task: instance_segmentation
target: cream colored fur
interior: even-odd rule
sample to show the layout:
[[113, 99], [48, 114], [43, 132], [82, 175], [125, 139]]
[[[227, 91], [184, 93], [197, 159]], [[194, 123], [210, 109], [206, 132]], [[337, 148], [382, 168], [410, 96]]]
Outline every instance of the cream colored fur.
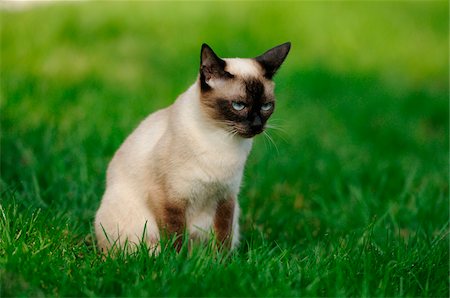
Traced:
[[[108, 167], [106, 190], [95, 219], [95, 230], [100, 249], [108, 249], [114, 244], [121, 249], [126, 241], [136, 244], [143, 240], [150, 246], [158, 250], [160, 232], [157, 219], [167, 195], [187, 199], [186, 220], [186, 229], [191, 238], [209, 239], [211, 233], [217, 201], [225, 195], [230, 194], [237, 198], [242, 178], [245, 163], [252, 146], [252, 140], [233, 135], [211, 121], [200, 105], [200, 87], [198, 80], [169, 107], [149, 115], [124, 142], [115, 154]], [[242, 72], [246, 75], [256, 75], [258, 70], [253, 61], [248, 59], [226, 59], [229, 71], [233, 73]], [[239, 206], [236, 200], [233, 219], [231, 245], [235, 248], [239, 240]], [[163, 175], [170, 182], [169, 186], [159, 185]]]

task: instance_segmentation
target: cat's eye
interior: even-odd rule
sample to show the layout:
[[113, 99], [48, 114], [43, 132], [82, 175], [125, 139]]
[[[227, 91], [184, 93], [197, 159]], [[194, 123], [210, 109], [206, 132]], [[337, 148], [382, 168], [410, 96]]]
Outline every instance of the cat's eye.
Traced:
[[235, 111], [240, 111], [244, 109], [245, 108], [245, 104], [242, 102], [237, 102], [233, 101], [232, 104], [233, 109], [237, 110]]
[[261, 110], [265, 111], [269, 111], [271, 108], [272, 110], [273, 104], [272, 102], [267, 102], [269, 103], [266, 103], [261, 106]]

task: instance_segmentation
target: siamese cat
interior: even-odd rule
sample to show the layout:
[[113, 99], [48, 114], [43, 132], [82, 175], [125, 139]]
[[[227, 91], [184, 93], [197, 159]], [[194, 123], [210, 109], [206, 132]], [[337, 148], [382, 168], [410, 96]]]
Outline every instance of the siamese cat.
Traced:
[[229, 59], [220, 59], [207, 44], [202, 44], [200, 69], [197, 81], [170, 106], [148, 115], [118, 149], [108, 167], [106, 189], [95, 219], [95, 230], [99, 248], [105, 252], [113, 248], [122, 249], [136, 246], [143, 241], [155, 252], [159, 251], [160, 237], [164, 235], [174, 237], [174, 246], [179, 251], [185, 234], [191, 239], [205, 240], [213, 237], [222, 246], [232, 249], [239, 243], [239, 205], [237, 200], [245, 163], [252, 146], [252, 138], [263, 131], [267, 121], [275, 109], [275, 102], [273, 77], [285, 59], [290, 49], [290, 42], [272, 48], [258, 57], [250, 59], [237, 58]]

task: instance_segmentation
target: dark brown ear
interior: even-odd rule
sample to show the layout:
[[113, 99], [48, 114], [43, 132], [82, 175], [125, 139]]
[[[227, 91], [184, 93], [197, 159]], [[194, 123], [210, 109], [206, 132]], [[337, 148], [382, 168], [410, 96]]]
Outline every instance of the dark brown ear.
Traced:
[[230, 78], [234, 76], [225, 71], [226, 62], [218, 57], [214, 52], [205, 42], [202, 46], [201, 51], [200, 76], [201, 88], [204, 92], [212, 88], [208, 85], [208, 81], [213, 78]]
[[254, 59], [264, 68], [265, 72], [264, 76], [268, 79], [272, 79], [276, 72], [279, 68], [285, 59], [290, 49], [291, 45], [292, 44], [289, 42], [282, 44], [273, 48], [269, 50], [263, 54]]

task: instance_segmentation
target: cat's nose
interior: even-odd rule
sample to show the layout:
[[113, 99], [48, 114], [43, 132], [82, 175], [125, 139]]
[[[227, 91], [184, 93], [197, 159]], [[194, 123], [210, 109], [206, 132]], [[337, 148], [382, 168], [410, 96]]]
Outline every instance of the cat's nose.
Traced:
[[251, 123], [251, 125], [250, 125], [253, 131], [261, 131], [263, 127], [263, 126], [260, 116], [255, 116], [255, 117]]

